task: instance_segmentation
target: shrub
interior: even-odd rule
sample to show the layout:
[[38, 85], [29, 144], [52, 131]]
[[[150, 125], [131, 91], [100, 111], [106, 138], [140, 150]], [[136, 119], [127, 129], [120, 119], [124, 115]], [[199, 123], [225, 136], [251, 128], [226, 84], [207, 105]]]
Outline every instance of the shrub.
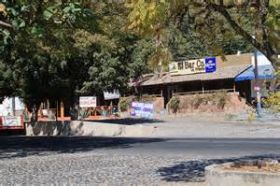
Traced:
[[23, 118], [24, 122], [30, 122], [30, 119], [28, 111], [23, 111]]
[[252, 111], [249, 111], [248, 114], [248, 118], [247, 118], [249, 122], [252, 122], [256, 120], [256, 112]]
[[201, 104], [203, 101], [203, 99], [198, 95], [196, 95], [192, 101], [191, 103], [193, 108], [197, 109]]
[[178, 110], [180, 105], [180, 99], [177, 97], [172, 97], [169, 102], [168, 104], [168, 108], [172, 110], [173, 113], [177, 113]]
[[228, 101], [229, 98], [226, 91], [222, 91], [220, 92], [219, 92], [215, 94], [214, 95], [214, 100], [216, 101], [214, 101], [219, 109], [224, 109], [225, 106]]
[[274, 111], [276, 112], [280, 112], [280, 92], [275, 92], [277, 93], [273, 93], [269, 95], [265, 101], [265, 105], [269, 108], [270, 108]]
[[123, 112], [127, 111], [134, 98], [135, 97], [121, 97], [119, 101], [118, 106], [120, 111]]
[[90, 110], [86, 108], [81, 108], [79, 111], [79, 119], [83, 119], [82, 120], [90, 116]]

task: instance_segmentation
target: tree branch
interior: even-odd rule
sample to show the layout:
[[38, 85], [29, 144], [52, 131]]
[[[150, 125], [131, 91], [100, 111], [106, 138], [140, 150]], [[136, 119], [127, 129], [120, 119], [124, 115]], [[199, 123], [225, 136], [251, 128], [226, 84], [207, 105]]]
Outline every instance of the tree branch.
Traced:
[[263, 47], [261, 43], [260, 43], [255, 39], [235, 21], [233, 19], [224, 6], [222, 6], [210, 3], [209, 6], [215, 11], [219, 13], [224, 16], [224, 17], [228, 22], [233, 29], [246, 40], [252, 44], [254, 46], [261, 51], [263, 51]]
[[0, 26], [11, 28], [12, 28], [14, 27], [10, 24], [0, 20]]

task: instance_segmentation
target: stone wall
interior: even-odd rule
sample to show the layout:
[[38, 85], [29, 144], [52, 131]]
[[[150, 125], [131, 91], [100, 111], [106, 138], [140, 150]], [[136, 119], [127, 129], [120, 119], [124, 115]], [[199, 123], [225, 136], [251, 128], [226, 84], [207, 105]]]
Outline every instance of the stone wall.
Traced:
[[249, 107], [246, 103], [245, 99], [240, 97], [238, 93], [218, 93], [216, 94], [211, 94], [189, 95], [182, 95], [177, 97], [180, 99], [180, 104], [179, 113], [185, 113], [204, 112], [216, 112], [235, 113], [244, 110], [248, 109]]
[[156, 113], [160, 113], [164, 108], [164, 98], [162, 97], [156, 97], [154, 101], [153, 102], [154, 108]]

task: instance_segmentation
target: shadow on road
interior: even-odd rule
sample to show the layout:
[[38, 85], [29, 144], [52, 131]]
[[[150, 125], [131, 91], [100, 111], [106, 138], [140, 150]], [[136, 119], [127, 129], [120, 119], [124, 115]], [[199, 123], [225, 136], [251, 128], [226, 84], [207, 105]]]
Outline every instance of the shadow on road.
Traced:
[[280, 155], [260, 155], [258, 156], [246, 156], [238, 158], [216, 159], [208, 159], [192, 161], [182, 162], [176, 165], [175, 165], [168, 167], [163, 167], [158, 169], [157, 171], [160, 175], [164, 181], [171, 182], [201, 182], [205, 181], [205, 167], [206, 167], [213, 164], [218, 164], [234, 162], [239, 162], [257, 160], [262, 160], [269, 159], [280, 160]]
[[[114, 119], [98, 120], [99, 121], [94, 120], [94, 122], [98, 122], [106, 124], [111, 124], [128, 125], [145, 124], [157, 123], [161, 123], [165, 122], [163, 120], [153, 119], [137, 118], [122, 118], [120, 119]], [[88, 121], [92, 121], [90, 120], [85, 120]]]
[[89, 151], [100, 148], [130, 148], [132, 144], [141, 143], [149, 143], [165, 141], [162, 139], [134, 138], [118, 138], [96, 137], [26, 137], [22, 136], [12, 137], [13, 136], [5, 137], [3, 135], [0, 139], [0, 159], [9, 158], [22, 157], [26, 157], [32, 155], [42, 155], [64, 153], [84, 152]]

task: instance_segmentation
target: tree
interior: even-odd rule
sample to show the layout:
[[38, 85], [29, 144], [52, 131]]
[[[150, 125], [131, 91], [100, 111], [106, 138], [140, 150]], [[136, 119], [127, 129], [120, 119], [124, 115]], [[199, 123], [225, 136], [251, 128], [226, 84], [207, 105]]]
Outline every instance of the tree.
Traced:
[[83, 95], [100, 95], [103, 91], [117, 89], [121, 91], [127, 88], [129, 77], [131, 63], [131, 54], [135, 47], [134, 43], [139, 39], [133, 35], [124, 32], [125, 21], [127, 13], [127, 9], [117, 3], [111, 3], [86, 1], [74, 3], [70, 0], [64, 1], [38, 1], [34, 2], [24, 1], [10, 1], [5, 3], [5, 8], [1, 15], [4, 21], [12, 25], [12, 29], [5, 27], [0, 27], [1, 38], [0, 41], [0, 53], [2, 57], [0, 63], [0, 84], [1, 88], [0, 95], [2, 97], [14, 95], [21, 97], [24, 101], [28, 108], [33, 114], [33, 120], [36, 121], [37, 112], [39, 107], [42, 102], [48, 99], [53, 100], [70, 100], [71, 107], [73, 111], [73, 116], [77, 116], [77, 106], [78, 96]]
[[[265, 55], [272, 63], [275, 68], [279, 70], [280, 62], [277, 56], [280, 50], [279, 44], [280, 32], [279, 10], [280, 4], [278, 0], [252, 0], [248, 1], [244, 0], [235, 1], [227, 0], [221, 0], [217, 1], [211, 0], [188, 1], [170, 0], [154, 1], [134, 0], [128, 2], [131, 11], [130, 15], [129, 28], [143, 34], [147, 28], [154, 33], [158, 30], [152, 29], [157, 25], [161, 25], [160, 28], [163, 29], [168, 26], [168, 21], [172, 20], [179, 28], [186, 16], [195, 17], [194, 23], [193, 23], [200, 33], [207, 36], [211, 42], [217, 33], [229, 36], [234, 32], [238, 34], [243, 40], [251, 44]], [[156, 24], [152, 21], [156, 16], [161, 18]], [[230, 25], [231, 29], [225, 29], [224, 24], [225, 22]], [[154, 8], [155, 4], [160, 5], [161, 9]], [[139, 7], [144, 7], [144, 11]]]
[[129, 15], [128, 26], [128, 30], [131, 30], [143, 37], [147, 36], [151, 36], [155, 44], [155, 49], [148, 60], [149, 60], [150, 65], [156, 73], [159, 72], [161, 76], [164, 67], [166, 67], [171, 59], [171, 54], [166, 45], [167, 41], [168, 33], [166, 26], [168, 20], [166, 15], [168, 8], [164, 2], [160, 1], [153, 1], [137, 0], [135, 1], [130, 1], [126, 4], [128, 8], [131, 8], [131, 11]]

